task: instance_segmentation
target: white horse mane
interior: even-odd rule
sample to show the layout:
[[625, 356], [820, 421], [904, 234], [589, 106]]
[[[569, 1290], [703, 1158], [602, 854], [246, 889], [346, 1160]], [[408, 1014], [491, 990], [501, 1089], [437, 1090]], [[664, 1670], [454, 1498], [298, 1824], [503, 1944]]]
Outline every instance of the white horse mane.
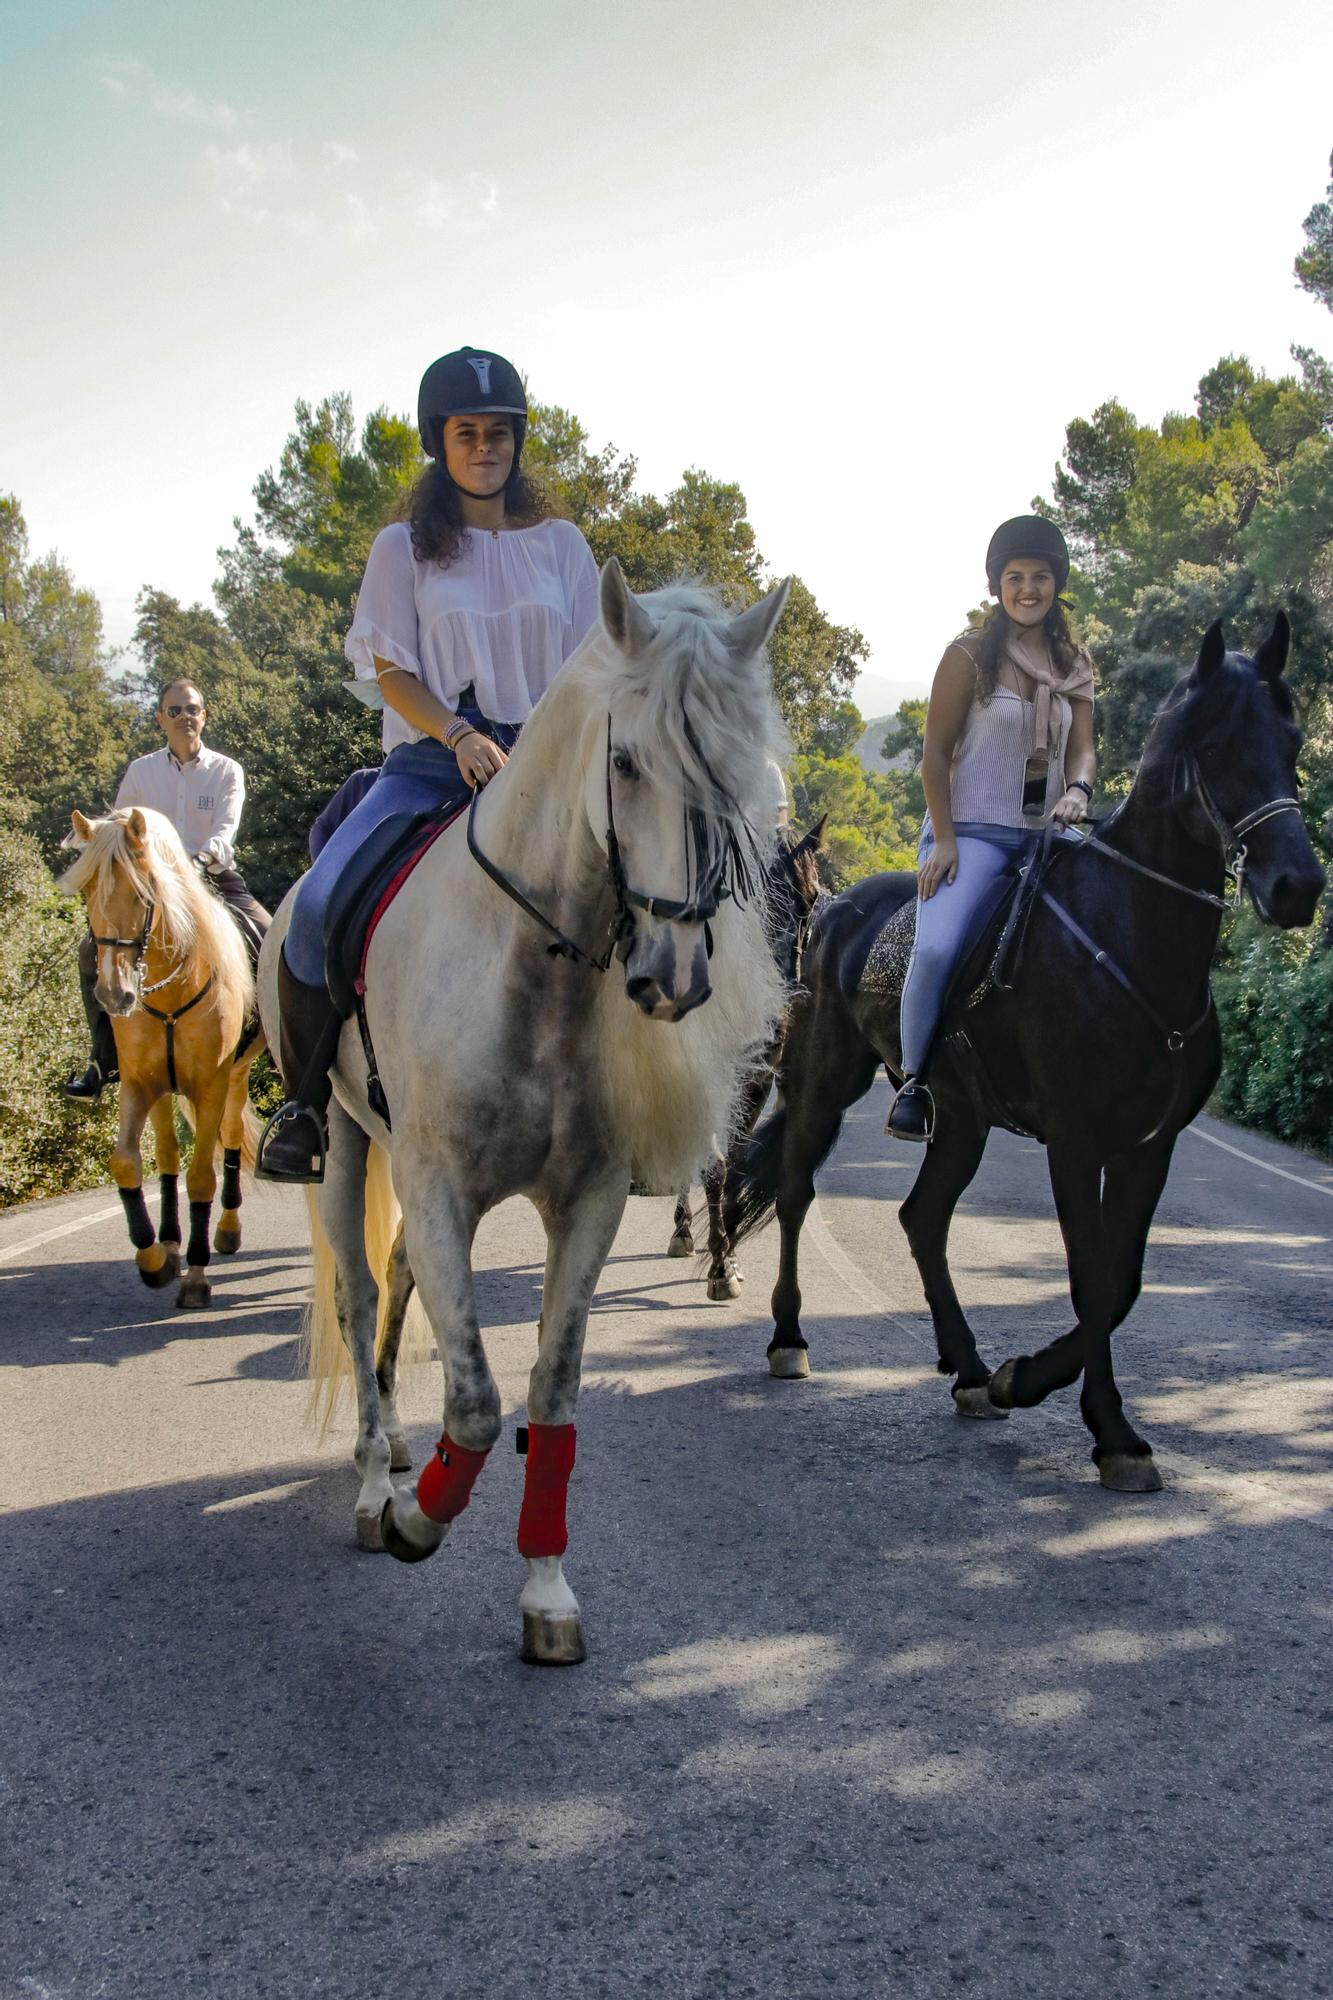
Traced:
[[[163, 944], [182, 953], [195, 952], [213, 969], [222, 987], [242, 995], [247, 1011], [253, 1000], [253, 980], [249, 957], [237, 927], [222, 902], [201, 881], [172, 822], [152, 808], [121, 807], [92, 822], [92, 832], [60, 879], [60, 888], [79, 893], [91, 885], [105, 898], [114, 892], [114, 867], [120, 865], [132, 889], [146, 903], [153, 902], [161, 913]], [[145, 824], [145, 838], [139, 855], [131, 846], [128, 823], [136, 810]]]

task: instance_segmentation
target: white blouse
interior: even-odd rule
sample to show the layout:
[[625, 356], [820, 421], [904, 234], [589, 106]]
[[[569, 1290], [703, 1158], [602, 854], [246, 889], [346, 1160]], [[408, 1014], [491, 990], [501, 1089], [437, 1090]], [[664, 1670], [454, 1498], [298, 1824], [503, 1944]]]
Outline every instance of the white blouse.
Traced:
[[[462, 531], [458, 554], [447, 567], [415, 559], [408, 524], [397, 521], [381, 531], [372, 545], [345, 650], [360, 682], [376, 681], [375, 656], [411, 673], [452, 710], [463, 690], [472, 685], [478, 709], [495, 722], [522, 723], [565, 661], [581, 642], [598, 615], [598, 572], [586, 540], [572, 523], [551, 518], [524, 529]], [[423, 734], [385, 704], [383, 732], [384, 750], [419, 740]]]

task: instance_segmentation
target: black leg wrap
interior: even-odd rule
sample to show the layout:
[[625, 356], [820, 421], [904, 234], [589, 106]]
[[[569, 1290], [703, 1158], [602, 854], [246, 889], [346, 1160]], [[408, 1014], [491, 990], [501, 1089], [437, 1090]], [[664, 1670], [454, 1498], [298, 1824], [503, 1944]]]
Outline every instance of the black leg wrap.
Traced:
[[130, 1189], [121, 1188], [120, 1195], [125, 1211], [131, 1241], [136, 1250], [143, 1250], [152, 1246], [156, 1241], [142, 1187]]
[[239, 1148], [224, 1148], [221, 1196], [222, 1206], [228, 1210], [237, 1210], [242, 1204], [242, 1195], [240, 1173], [241, 1156]]
[[191, 1201], [189, 1205], [190, 1219], [190, 1235], [186, 1253], [186, 1262], [188, 1267], [199, 1267], [208, 1265], [211, 1255], [209, 1229], [212, 1201]]
[[178, 1187], [178, 1177], [174, 1175], [164, 1175], [159, 1178], [160, 1199], [158, 1241], [180, 1244], [181, 1238]]

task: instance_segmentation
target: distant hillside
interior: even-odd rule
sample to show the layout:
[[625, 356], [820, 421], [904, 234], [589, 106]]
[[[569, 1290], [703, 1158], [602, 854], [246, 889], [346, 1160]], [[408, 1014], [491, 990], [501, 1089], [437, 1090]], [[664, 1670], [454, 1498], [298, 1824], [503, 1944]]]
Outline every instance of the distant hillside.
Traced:
[[910, 753], [902, 752], [890, 762], [885, 760], [880, 753], [881, 746], [889, 728], [896, 718], [895, 712], [869, 720], [856, 746], [856, 753], [864, 769], [870, 772], [883, 774], [891, 770], [910, 770], [912, 766]]

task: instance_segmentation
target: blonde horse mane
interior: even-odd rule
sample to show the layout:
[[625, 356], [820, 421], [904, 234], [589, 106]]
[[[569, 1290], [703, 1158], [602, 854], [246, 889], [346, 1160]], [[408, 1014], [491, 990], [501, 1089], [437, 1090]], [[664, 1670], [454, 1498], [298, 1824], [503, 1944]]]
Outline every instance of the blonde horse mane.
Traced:
[[[161, 942], [167, 949], [198, 957], [212, 970], [221, 988], [240, 997], [244, 1014], [248, 1014], [254, 1002], [254, 983], [249, 957], [239, 931], [222, 901], [204, 886], [171, 821], [153, 809], [121, 807], [92, 822], [92, 831], [59, 881], [62, 888], [83, 894], [89, 888], [105, 899], [115, 892], [114, 870], [119, 866], [131, 888], [145, 905], [153, 903], [161, 915]], [[137, 850], [131, 843], [130, 820], [136, 812], [145, 825], [145, 838]]]

